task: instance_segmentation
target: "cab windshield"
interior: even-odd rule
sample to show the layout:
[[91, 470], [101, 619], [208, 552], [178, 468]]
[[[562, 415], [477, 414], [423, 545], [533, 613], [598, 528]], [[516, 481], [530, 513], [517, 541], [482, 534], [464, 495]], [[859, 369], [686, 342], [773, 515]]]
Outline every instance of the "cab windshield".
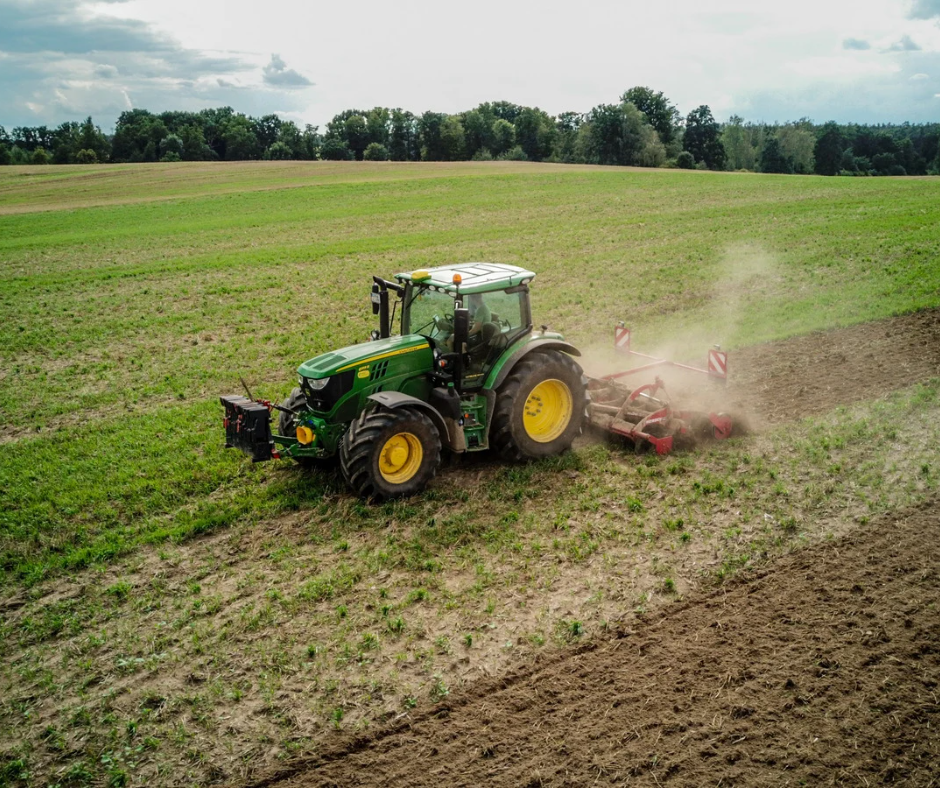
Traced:
[[453, 295], [420, 287], [411, 287], [406, 294], [405, 306], [402, 316], [402, 334], [421, 334], [440, 341], [446, 340], [453, 332], [453, 320], [455, 299]]

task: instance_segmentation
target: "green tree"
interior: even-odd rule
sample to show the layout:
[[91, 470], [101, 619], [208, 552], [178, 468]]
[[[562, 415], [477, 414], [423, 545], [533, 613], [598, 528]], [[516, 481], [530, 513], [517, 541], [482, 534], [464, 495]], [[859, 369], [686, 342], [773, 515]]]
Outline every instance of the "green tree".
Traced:
[[161, 140], [159, 148], [162, 158], [173, 153], [177, 158], [174, 160], [181, 160], [184, 147], [182, 139], [178, 136], [174, 134], [169, 134]]
[[488, 124], [486, 116], [477, 109], [463, 113], [460, 117], [465, 136], [465, 155], [472, 160], [480, 150], [489, 150], [491, 142], [491, 124]]
[[846, 148], [846, 141], [841, 129], [837, 123], [830, 121], [823, 126], [814, 146], [814, 168], [816, 173], [822, 175], [837, 175], [842, 168], [842, 161], [843, 153]]
[[425, 161], [441, 161], [445, 157], [441, 137], [441, 133], [444, 122], [447, 117], [445, 114], [428, 111], [422, 114], [417, 121], [418, 140], [421, 153], [421, 159]]
[[97, 161], [102, 162], [108, 161], [110, 154], [110, 143], [99, 127], [94, 124], [91, 116], [88, 116], [81, 127], [78, 143], [78, 148], [86, 150], [91, 150], [95, 152]]
[[292, 149], [285, 143], [280, 141], [276, 141], [265, 150], [263, 157], [266, 160], [291, 160], [295, 158]]
[[501, 160], [514, 161], [528, 161], [528, 158], [521, 146], [517, 145], [504, 153], [499, 157]]
[[735, 115], [730, 118], [728, 123], [723, 126], [721, 133], [721, 142], [726, 152], [728, 167], [733, 170], [739, 170], [743, 169], [754, 170], [757, 162], [758, 150], [751, 140], [751, 136], [744, 124], [744, 120], [739, 116]]
[[245, 116], [238, 115], [230, 120], [222, 136], [225, 148], [225, 160], [229, 161], [250, 160], [259, 158], [258, 141], [251, 124]]
[[588, 116], [588, 125], [590, 144], [588, 160], [593, 163], [614, 165], [622, 163], [623, 145], [622, 135], [623, 127], [623, 111], [621, 105], [602, 104], [593, 108]]
[[373, 142], [369, 144], [364, 152], [364, 160], [369, 161], [387, 161], [389, 157], [389, 152], [385, 146], [377, 142]]
[[555, 124], [557, 133], [555, 150], [555, 154], [558, 160], [567, 163], [573, 163], [579, 160], [576, 151], [576, 146], [579, 130], [585, 117], [581, 114], [574, 112], [563, 112], [556, 117]]
[[898, 162], [894, 153], [885, 152], [875, 154], [871, 160], [872, 167], [877, 175], [885, 176], [890, 175], [905, 175], [906, 173]]
[[81, 127], [75, 122], [67, 122], [60, 124], [52, 133], [52, 161], [56, 164], [62, 164], [74, 162], [78, 151], [81, 147]]
[[304, 154], [303, 158], [311, 160], [315, 160], [320, 158], [320, 153], [323, 142], [322, 136], [319, 133], [319, 127], [310, 124], [306, 124], [304, 130], [301, 134], [302, 145]]
[[388, 109], [381, 107], [377, 107], [369, 111], [366, 117], [367, 136], [370, 143], [376, 143], [387, 149], [390, 141], [390, 113]]
[[325, 138], [320, 148], [320, 157], [324, 160], [332, 160], [336, 161], [343, 160], [353, 160], [354, 156], [352, 152], [345, 141], [335, 137]]
[[198, 161], [213, 159], [213, 152], [206, 142], [202, 128], [193, 123], [182, 126], [179, 130], [178, 137], [182, 144], [182, 159], [188, 161]]
[[202, 110], [198, 114], [198, 124], [202, 129], [205, 141], [213, 153], [212, 158], [225, 159], [225, 145], [224, 134], [229, 124], [237, 115], [231, 107], [222, 107]]
[[777, 136], [769, 136], [766, 141], [760, 157], [760, 167], [762, 172], [769, 173], [789, 174], [793, 173], [793, 166], [792, 162], [784, 153]]
[[441, 125], [440, 134], [440, 142], [442, 159], [446, 161], [458, 161], [466, 158], [465, 145], [465, 133], [462, 124], [457, 116], [447, 116]]
[[150, 137], [146, 132], [154, 117], [147, 111], [138, 108], [121, 113], [117, 120], [112, 141], [112, 157], [115, 161], [122, 162], [137, 160], [142, 160], [143, 149]]
[[9, 165], [12, 163], [12, 154], [9, 146], [4, 142], [0, 142], [0, 166]]
[[266, 150], [277, 141], [282, 124], [281, 120], [277, 115], [269, 114], [257, 119], [250, 119], [249, 126], [256, 139], [256, 143], [255, 148], [259, 150]]
[[349, 117], [345, 120], [345, 137], [348, 147], [353, 153], [356, 160], [362, 160], [365, 148], [369, 145], [369, 131], [365, 116], [360, 114], [356, 114]]
[[677, 108], [666, 98], [662, 92], [655, 92], [649, 87], [637, 86], [626, 91], [621, 97], [621, 103], [630, 102], [646, 116], [648, 122], [657, 132], [661, 141], [666, 144], [672, 141], [676, 135], [681, 116]]
[[658, 166], [665, 160], [665, 150], [655, 130], [648, 123], [645, 116], [630, 102], [619, 105], [598, 105], [589, 113], [587, 125], [589, 143], [587, 160], [595, 163], [613, 165]]
[[504, 101], [499, 101], [491, 103], [480, 105], [480, 109], [486, 113], [490, 114], [496, 119], [503, 119], [514, 125], [519, 114], [522, 112], [523, 108], [519, 105]]
[[792, 172], [799, 174], [813, 174], [815, 164], [814, 153], [816, 141], [816, 135], [812, 124], [808, 119], [804, 118], [796, 122], [785, 124], [777, 130], [776, 134], [782, 153], [792, 164]]
[[52, 159], [51, 157], [44, 148], [40, 146], [35, 149], [32, 153], [30, 160], [31, 164], [45, 165], [51, 163]]
[[694, 156], [689, 152], [683, 149], [676, 158], [676, 166], [682, 169], [696, 169], [696, 162]]
[[420, 150], [417, 139], [416, 121], [414, 115], [410, 112], [397, 108], [391, 111], [389, 145], [389, 156], [392, 161], [417, 161], [420, 157]]
[[690, 112], [686, 118], [683, 146], [685, 150], [689, 151], [697, 161], [705, 163], [706, 167], [713, 170], [719, 170], [724, 167], [726, 156], [725, 150], [721, 143], [719, 125], [715, 120], [710, 109], [707, 105], [702, 105]]
[[555, 139], [557, 134], [552, 118], [539, 108], [522, 108], [518, 114], [514, 123], [516, 144], [520, 146], [525, 153], [528, 160], [539, 161], [552, 157]]
[[279, 129], [277, 139], [275, 144], [279, 143], [286, 147], [289, 153], [288, 159], [301, 160], [311, 158], [307, 153], [302, 133], [293, 121], [283, 121]]
[[511, 122], [501, 118], [494, 120], [491, 129], [491, 134], [492, 138], [491, 151], [494, 156], [499, 156], [504, 154], [512, 148], [515, 143], [515, 130]]
[[54, 132], [45, 126], [38, 126], [36, 127], [14, 127], [11, 136], [11, 140], [15, 146], [31, 154], [37, 147], [42, 147], [47, 151], [54, 147]]

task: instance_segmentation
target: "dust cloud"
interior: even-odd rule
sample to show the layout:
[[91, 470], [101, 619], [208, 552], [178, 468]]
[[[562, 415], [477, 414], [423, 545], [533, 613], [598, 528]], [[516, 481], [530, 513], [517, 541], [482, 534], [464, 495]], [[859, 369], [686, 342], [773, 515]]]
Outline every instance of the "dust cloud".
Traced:
[[[671, 322], [649, 330], [639, 323], [628, 324], [633, 329], [632, 348], [649, 356], [707, 369], [707, 351], [716, 346], [733, 346], [744, 333], [745, 315], [752, 323], [759, 311], [755, 308], [780, 279], [779, 266], [775, 256], [757, 243], [738, 243], [727, 246], [717, 265], [717, 273], [703, 305], [690, 314], [675, 316]], [[734, 411], [741, 414], [742, 422], [759, 423], [758, 413], [744, 413], [741, 403], [731, 400], [724, 386], [699, 375], [665, 366], [628, 377], [625, 382], [634, 387], [651, 381], [658, 375], [663, 379], [673, 405], [696, 409]], [[582, 347], [583, 356], [580, 360], [587, 376], [596, 377], [642, 366], [650, 361], [639, 357], [627, 357], [613, 349], [613, 326], [605, 327], [609, 333]], [[734, 377], [734, 352], [729, 355], [729, 379]], [[652, 330], [666, 337], [650, 342]]]

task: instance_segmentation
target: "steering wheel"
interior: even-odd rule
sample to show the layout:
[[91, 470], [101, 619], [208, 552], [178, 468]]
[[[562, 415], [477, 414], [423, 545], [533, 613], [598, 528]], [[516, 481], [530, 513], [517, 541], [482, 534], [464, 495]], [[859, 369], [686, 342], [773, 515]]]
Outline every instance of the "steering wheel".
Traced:
[[453, 319], [452, 315], [448, 316], [446, 315], [442, 317], [438, 315], [434, 315], [432, 321], [434, 324], [436, 330], [442, 333], [453, 333], [454, 329]]

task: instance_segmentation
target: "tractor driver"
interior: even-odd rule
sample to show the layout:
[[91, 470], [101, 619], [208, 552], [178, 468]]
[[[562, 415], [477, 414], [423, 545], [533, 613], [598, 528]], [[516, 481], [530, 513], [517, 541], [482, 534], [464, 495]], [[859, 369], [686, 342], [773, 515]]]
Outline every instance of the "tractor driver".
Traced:
[[470, 328], [468, 334], [469, 337], [474, 337], [482, 334], [484, 324], [492, 322], [492, 316], [491, 311], [484, 301], [482, 294], [471, 294], [468, 298], [468, 308], [470, 320]]
[[[492, 314], [489, 308], [484, 302], [482, 294], [469, 294], [467, 301], [467, 307], [471, 324], [468, 333], [468, 343], [470, 347], [477, 346], [484, 344], [490, 339], [484, 330], [484, 326], [492, 321]], [[453, 335], [451, 329], [437, 340], [449, 350], [453, 350]]]

